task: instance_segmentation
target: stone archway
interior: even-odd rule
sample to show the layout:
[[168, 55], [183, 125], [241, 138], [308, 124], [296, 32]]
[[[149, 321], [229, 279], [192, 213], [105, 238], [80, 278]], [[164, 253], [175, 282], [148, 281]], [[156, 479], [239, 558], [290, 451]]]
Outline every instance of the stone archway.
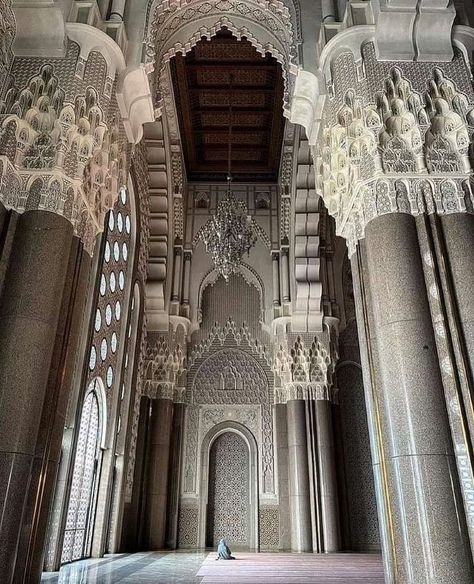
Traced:
[[215, 548], [221, 538], [225, 538], [231, 548], [250, 548], [250, 484], [249, 451], [246, 443], [236, 432], [228, 431], [219, 435], [213, 442], [210, 448], [209, 455], [208, 494], [206, 520], [206, 547]]
[[[203, 440], [201, 454], [201, 479], [198, 547], [215, 546], [215, 539], [226, 538], [231, 547], [257, 551], [259, 538], [258, 509], [257, 445], [253, 434], [242, 424], [230, 421], [218, 424], [211, 429]], [[243, 481], [247, 484], [238, 484]], [[220, 498], [225, 500], [215, 501]]]

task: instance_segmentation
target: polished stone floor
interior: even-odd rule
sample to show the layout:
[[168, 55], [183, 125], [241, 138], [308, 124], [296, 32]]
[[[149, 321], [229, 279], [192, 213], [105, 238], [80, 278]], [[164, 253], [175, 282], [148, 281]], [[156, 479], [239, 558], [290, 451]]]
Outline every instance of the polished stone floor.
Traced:
[[238, 553], [235, 561], [215, 561], [215, 553], [203, 552], [176, 551], [178, 552], [144, 552], [132, 554], [117, 554], [98, 559], [79, 561], [62, 567], [60, 572], [43, 574], [42, 583], [53, 584], [223, 584], [383, 584], [382, 564], [380, 556], [376, 554], [335, 554], [327, 555], [305, 554], [262, 553], [258, 554]]

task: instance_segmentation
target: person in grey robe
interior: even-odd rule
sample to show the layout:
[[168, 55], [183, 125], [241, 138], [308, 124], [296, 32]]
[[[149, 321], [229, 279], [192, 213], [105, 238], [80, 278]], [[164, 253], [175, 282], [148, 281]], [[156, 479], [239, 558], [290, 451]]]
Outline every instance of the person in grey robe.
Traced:
[[227, 545], [225, 539], [221, 539], [219, 542], [217, 551], [219, 556], [215, 559], [217, 560], [221, 559], [226, 560], [232, 560], [236, 558], [231, 555], [231, 551]]

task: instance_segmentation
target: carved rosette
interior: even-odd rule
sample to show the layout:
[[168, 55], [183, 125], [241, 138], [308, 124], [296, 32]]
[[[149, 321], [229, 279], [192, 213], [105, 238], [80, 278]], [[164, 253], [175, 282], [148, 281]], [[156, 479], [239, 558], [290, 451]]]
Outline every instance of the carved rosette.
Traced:
[[0, 104], [0, 200], [6, 207], [21, 213], [28, 210], [45, 210], [61, 215], [73, 224], [75, 234], [82, 240], [86, 252], [92, 255], [96, 235], [103, 230], [105, 214], [115, 204], [120, 187], [126, 184], [126, 157], [121, 148], [118, 116], [108, 122], [99, 103], [99, 96], [93, 87], [87, 88], [84, 95], [77, 96], [74, 102], [65, 102], [65, 93], [62, 89], [51, 65], [45, 63], [21, 90], [13, 86], [9, 88]]
[[153, 399], [168, 399], [180, 402], [184, 401], [185, 393], [185, 388], [179, 382], [185, 370], [185, 358], [183, 350], [179, 344], [175, 344], [164, 337], [159, 337], [156, 341], [154, 345], [148, 347], [146, 358], [146, 377], [143, 389], [143, 394]]
[[[414, 90], [412, 81], [405, 76], [400, 67], [394, 65], [385, 78], [378, 81], [384, 88], [371, 94], [362, 86], [359, 96], [354, 88], [345, 92], [343, 105], [336, 109], [330, 98], [325, 103], [324, 125], [320, 126], [319, 139], [313, 149], [317, 174], [316, 190], [323, 198], [330, 214], [336, 218], [337, 234], [347, 239], [350, 255], [355, 251], [357, 243], [364, 235], [366, 225], [376, 217], [388, 213], [408, 213], [415, 216], [424, 213], [440, 214], [473, 212], [474, 202], [471, 163], [469, 157], [470, 142], [474, 129], [474, 95], [462, 93], [439, 67], [433, 67], [424, 82], [424, 92]], [[336, 87], [339, 69], [335, 66], [333, 82]]]

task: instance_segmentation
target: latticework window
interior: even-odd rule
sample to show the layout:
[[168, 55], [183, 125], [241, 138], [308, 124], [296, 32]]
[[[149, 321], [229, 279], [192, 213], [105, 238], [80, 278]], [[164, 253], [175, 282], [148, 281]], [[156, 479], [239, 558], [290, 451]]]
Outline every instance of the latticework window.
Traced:
[[95, 321], [89, 361], [90, 378], [100, 376], [104, 383], [108, 397], [112, 392], [115, 379], [118, 375], [117, 366], [119, 361], [118, 357], [120, 353], [121, 331], [125, 321], [124, 309], [127, 305], [126, 298], [127, 283], [130, 271], [129, 266], [130, 245], [132, 232], [132, 221], [130, 199], [127, 189], [123, 188], [120, 192], [118, 200], [113, 210], [109, 211], [109, 216], [100, 275], [99, 290], [96, 306]]
[[98, 463], [100, 455], [100, 444], [102, 432], [99, 402], [101, 393], [99, 386], [100, 382], [96, 379], [89, 386], [82, 409], [69, 501], [61, 562], [65, 563], [85, 557], [90, 556], [91, 525], [94, 509], [94, 496], [96, 484]]

